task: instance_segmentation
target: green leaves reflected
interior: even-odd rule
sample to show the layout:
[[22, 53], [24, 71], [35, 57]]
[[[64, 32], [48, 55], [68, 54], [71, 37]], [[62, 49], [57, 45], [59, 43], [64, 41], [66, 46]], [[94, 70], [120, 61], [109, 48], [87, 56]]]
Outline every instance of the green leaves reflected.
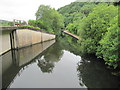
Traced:
[[53, 70], [55, 66], [55, 63], [60, 61], [63, 54], [62, 48], [59, 43], [55, 43], [55, 44], [51, 46], [51, 47], [47, 49], [48, 50], [44, 52], [42, 57], [41, 57], [39, 61], [38, 59], [38, 65], [43, 73], [52, 73]]

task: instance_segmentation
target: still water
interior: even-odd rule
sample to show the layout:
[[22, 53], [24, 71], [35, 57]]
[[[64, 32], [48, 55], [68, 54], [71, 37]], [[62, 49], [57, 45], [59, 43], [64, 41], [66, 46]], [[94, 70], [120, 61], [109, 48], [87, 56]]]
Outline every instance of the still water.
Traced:
[[94, 57], [88, 56], [84, 58], [82, 58], [79, 54], [75, 54], [77, 53], [77, 51], [72, 49], [68, 49], [69, 45], [65, 46], [64, 45], [64, 44], [58, 41], [53, 40], [51, 41], [46, 42], [39, 44], [38, 44], [18, 50], [10, 51], [2, 56], [2, 84], [3, 88], [112, 88], [116, 87], [116, 88], [120, 87], [120, 85], [119, 78], [111, 74], [110, 70], [106, 69], [106, 67], [103, 62], [102, 62], [98, 60]]

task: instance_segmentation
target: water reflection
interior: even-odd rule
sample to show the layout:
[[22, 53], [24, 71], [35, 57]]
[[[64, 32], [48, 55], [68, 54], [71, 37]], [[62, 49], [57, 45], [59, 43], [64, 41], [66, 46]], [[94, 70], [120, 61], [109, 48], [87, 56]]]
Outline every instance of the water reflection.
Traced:
[[116, 77], [118, 76], [113, 76], [111, 70], [107, 69], [107, 67], [104, 63], [106, 62], [101, 62], [104, 60], [100, 60], [98, 59], [93, 55], [82, 55], [81, 51], [79, 47], [80, 44], [78, 43], [79, 41], [77, 43], [69, 37], [65, 37], [63, 41], [61, 41], [61, 43], [64, 47], [65, 45], [65, 49], [75, 54], [76, 55], [82, 56], [82, 60], [78, 63], [78, 68], [77, 68], [79, 80], [79, 84], [80, 86], [84, 86], [84, 85], [88, 88], [120, 88], [120, 76]]
[[[14, 81], [15, 82], [10, 85], [10, 88], [77, 88], [81, 87], [78, 82], [79, 81], [77, 75], [76, 69], [78, 61], [81, 59], [80, 57], [73, 54], [68, 51], [62, 50], [60, 50], [59, 54], [56, 53], [58, 55], [57, 58], [54, 59], [54, 56], [52, 60], [52, 54], [55, 54], [55, 49], [56, 44], [55, 44], [49, 48], [40, 55], [37, 56], [34, 60], [35, 60], [34, 63], [28, 65], [28, 67], [23, 70], [20, 76], [15, 79]], [[51, 58], [49, 59], [45, 59], [46, 54], [51, 52]], [[55, 47], [52, 49], [50, 48]], [[59, 60], [56, 60], [57, 59]]]
[[111, 70], [108, 70], [104, 64], [105, 63], [102, 63], [98, 58], [97, 60], [95, 56], [88, 55], [90, 56], [84, 57], [83, 57], [81, 62], [78, 63], [78, 69], [77, 69], [79, 73], [78, 74], [79, 79], [80, 81], [80, 85], [86, 84], [85, 85], [89, 88], [120, 88], [120, 82], [118, 78], [118, 77], [113, 76], [110, 71]]
[[47, 72], [48, 73], [52, 72], [52, 71], [54, 67], [54, 63], [50, 61], [46, 61], [45, 59], [40, 59], [42, 60], [38, 60], [38, 65], [43, 73]]
[[11, 51], [2, 56], [3, 60], [2, 59], [3, 70], [3, 74], [2, 72], [3, 78], [3, 83], [2, 83], [4, 88], [8, 87], [13, 88], [87, 88], [112, 88], [116, 87], [116, 88], [120, 87], [120, 85], [119, 78], [112, 75], [110, 70], [107, 69], [103, 62], [102, 62], [96, 58], [97, 57], [86, 55], [88, 56], [81, 57], [80, 52], [79, 45], [76, 41], [74, 42], [72, 38], [63, 39], [59, 38], [61, 39], [54, 43], [56, 41], [51, 41], [40, 44], [38, 44], [25, 48], [21, 49], [17, 51]]
[[13, 81], [16, 76], [16, 75], [20, 75], [20, 74], [25, 67], [31, 63], [34, 62], [34, 58], [40, 54], [54, 43], [55, 43], [55, 40], [51, 40], [53, 41], [50, 41], [38, 44], [24, 48], [18, 50], [10, 51], [5, 54], [2, 56], [1, 55], [2, 61], [2, 86], [3, 88], [7, 88]]
[[47, 51], [42, 54], [45, 56], [39, 57], [38, 64], [38, 65], [43, 73], [47, 72], [45, 73], [51, 73], [55, 65], [55, 62], [61, 61], [60, 60], [63, 54], [63, 50], [62, 49], [59, 45], [59, 43], [55, 43], [53, 47], [52, 45], [51, 48], [47, 49]]

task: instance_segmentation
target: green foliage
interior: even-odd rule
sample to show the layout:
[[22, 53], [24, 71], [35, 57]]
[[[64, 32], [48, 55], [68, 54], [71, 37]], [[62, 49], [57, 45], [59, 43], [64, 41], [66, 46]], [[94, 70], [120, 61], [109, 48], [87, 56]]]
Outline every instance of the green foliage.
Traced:
[[118, 36], [120, 36], [120, 33], [117, 32], [120, 32], [120, 28], [118, 26], [118, 16], [117, 16], [114, 18], [113, 19], [110, 24], [110, 26], [111, 27], [107, 28], [107, 31], [102, 39], [99, 41], [100, 45], [97, 50], [97, 53], [98, 57], [103, 58], [106, 62], [106, 64], [110, 65], [108, 66], [113, 66], [115, 69], [118, 65], [118, 62], [120, 62], [120, 59], [118, 57], [118, 51], [119, 53], [118, 48], [120, 45], [120, 41], [118, 41]]
[[70, 4], [58, 9], [59, 12], [63, 15], [67, 13], [70, 14], [76, 12], [80, 12], [81, 8], [81, 6], [82, 8], [85, 3], [86, 2], [84, 2], [74, 2]]
[[28, 23], [30, 26], [37, 26], [37, 24], [36, 20], [29, 20]]
[[102, 58], [104, 59], [106, 64], [115, 68], [118, 66], [118, 62], [120, 62], [120, 60], [118, 57], [118, 46], [120, 46], [120, 42], [118, 41], [118, 37], [120, 34], [118, 34], [118, 30], [119, 32], [120, 30], [118, 26], [118, 6], [114, 6], [113, 4], [115, 3], [89, 3], [73, 2], [71, 4], [61, 8], [58, 11], [64, 16], [64, 20], [66, 28], [70, 32], [80, 36], [81, 40], [79, 42], [79, 48], [78, 46], [79, 51], [83, 54], [96, 54], [98, 58]]
[[88, 3], [84, 5], [81, 9], [81, 13], [82, 13], [87, 16], [88, 16], [89, 13], [93, 11], [93, 9], [96, 5], [93, 3]]
[[71, 23], [67, 25], [66, 29], [70, 31], [68, 32], [70, 32], [77, 35], [77, 31], [79, 28], [79, 23], [77, 22], [73, 22], [75, 23]]
[[108, 65], [114, 67], [115, 69], [118, 65], [118, 62], [120, 62], [120, 59], [118, 57], [118, 47], [120, 44], [120, 42], [118, 40], [118, 30], [120, 30], [118, 26], [118, 16], [116, 16], [118, 13], [118, 8], [112, 5], [109, 5], [105, 3], [101, 3], [103, 4], [100, 4], [94, 8], [93, 12], [88, 15], [88, 17], [84, 18], [80, 23], [80, 27], [79, 32], [81, 39], [82, 37], [81, 45], [81, 49], [83, 52], [84, 53], [97, 53], [95, 54], [99, 57], [97, 58], [103, 58]]
[[27, 27], [40, 30], [40, 28], [38, 27], [36, 27], [28, 25], [20, 25], [20, 27]]
[[59, 35], [61, 31], [61, 27], [62, 29], [64, 25], [63, 23], [63, 19], [62, 15], [58, 13], [55, 9], [51, 8], [48, 6], [40, 5], [40, 7], [39, 7], [37, 12], [36, 13], [36, 22], [33, 21], [33, 23], [34, 23], [39, 27], [46, 30], [48, 32], [53, 32], [57, 35]]
[[94, 3], [90, 3], [89, 1], [89, 3], [85, 2], [74, 2], [69, 5], [63, 7], [57, 10], [64, 16], [64, 20], [65, 28], [68, 24], [73, 23], [75, 22], [73, 21], [77, 21], [82, 19], [88, 15], [93, 9], [95, 6], [95, 4]]
[[109, 28], [109, 23], [113, 17], [114, 18], [117, 14], [117, 8], [112, 5], [108, 6], [109, 5], [104, 3], [100, 4], [94, 8], [93, 12], [88, 15], [88, 17], [84, 18], [80, 23], [80, 27], [79, 32], [81, 39], [82, 37], [81, 45], [85, 45], [81, 47], [87, 51], [84, 53], [96, 53], [97, 47], [99, 46], [99, 42], [103, 36], [104, 36], [107, 31], [108, 26]]
[[1, 22], [0, 20], [0, 26], [13, 26], [14, 25], [13, 22], [7, 21], [2, 20]]

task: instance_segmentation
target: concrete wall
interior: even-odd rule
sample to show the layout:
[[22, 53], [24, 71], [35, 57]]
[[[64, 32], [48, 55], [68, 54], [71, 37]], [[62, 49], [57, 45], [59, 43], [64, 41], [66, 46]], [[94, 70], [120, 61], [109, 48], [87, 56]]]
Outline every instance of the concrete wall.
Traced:
[[44, 33], [42, 33], [42, 41], [45, 41], [50, 40], [55, 38], [55, 35]]
[[50, 40], [52, 41], [42, 42], [44, 43], [35, 44], [35, 45], [24, 48], [18, 50], [18, 52], [16, 52], [16, 55], [18, 55], [16, 59], [16, 60], [20, 61], [18, 62], [18, 66], [22, 66], [29, 62], [41, 53], [53, 44], [55, 43], [55, 40]]
[[55, 35], [50, 34], [37, 31], [35, 31], [27, 29], [22, 30], [24, 29], [19, 29], [16, 31], [16, 35], [18, 35], [14, 37], [17, 37], [16, 41], [18, 49], [19, 48], [27, 46], [38, 43], [50, 40], [55, 39]]
[[16, 42], [18, 47], [28, 46], [32, 44], [32, 35], [31, 30], [17, 30], [16, 32], [16, 36], [14, 37], [18, 37], [17, 38]]
[[[0, 49], [0, 55], [1, 55], [11, 49], [11, 45], [12, 43], [12, 48], [16, 48], [14, 49], [19, 48], [20, 48], [32, 45], [38, 43], [50, 40], [55, 39], [55, 35], [41, 32], [40, 31], [36, 31], [28, 29], [18, 29], [13, 32], [12, 31], [14, 30], [4, 30], [2, 31], [2, 35], [0, 35], [0, 38], [2, 41], [1, 40], [2, 46], [1, 45], [2, 49]], [[12, 36], [12, 41], [11, 43], [10, 32]]]
[[31, 31], [32, 35], [32, 44], [34, 44], [38, 43], [42, 41], [41, 38], [42, 40], [41, 36], [42, 38], [41, 33], [42, 32], [39, 32]]
[[2, 40], [2, 46], [0, 48], [2, 47], [2, 49], [0, 49], [0, 55], [11, 49], [10, 34], [9, 36], [10, 31], [9, 31], [2, 32], [2, 35], [0, 35], [0, 39]]

